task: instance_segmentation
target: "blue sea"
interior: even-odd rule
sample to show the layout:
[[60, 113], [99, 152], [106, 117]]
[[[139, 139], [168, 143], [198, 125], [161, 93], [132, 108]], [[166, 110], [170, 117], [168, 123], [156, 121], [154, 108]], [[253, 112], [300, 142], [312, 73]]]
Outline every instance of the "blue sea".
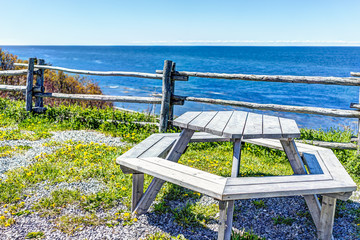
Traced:
[[[279, 75], [327, 76], [349, 77], [351, 71], [360, 72], [360, 47], [234, 47], [212, 46], [0, 46], [4, 50], [17, 55], [22, 59], [33, 57], [41, 58], [55, 66], [85, 70], [114, 71], [132, 71], [153, 73], [157, 70], [162, 69], [164, 60], [171, 60], [176, 62], [176, 70], [184, 71]], [[359, 87], [306, 84], [276, 83], [257, 82], [233, 80], [190, 78], [188, 82], [176, 82], [176, 90], [175, 94], [180, 95], [244, 101], [259, 103], [267, 103], [303, 106], [310, 106], [330, 108], [349, 109], [350, 103], [359, 101]], [[161, 92], [161, 80], [144, 79], [125, 77], [109, 77], [89, 76], [99, 84], [105, 95], [148, 96]], [[349, 119], [337, 118], [314, 115], [262, 111], [267, 114], [283, 116], [295, 119], [300, 127], [326, 129], [333, 127], [357, 129], [357, 119]], [[234, 107], [187, 102], [184, 106], [175, 106], [175, 114], [178, 115], [190, 110], [242, 110]], [[160, 105], [132, 104], [116, 103], [117, 106], [140, 111], [159, 113]], [[255, 110], [246, 110], [256, 112], [262, 112]]]

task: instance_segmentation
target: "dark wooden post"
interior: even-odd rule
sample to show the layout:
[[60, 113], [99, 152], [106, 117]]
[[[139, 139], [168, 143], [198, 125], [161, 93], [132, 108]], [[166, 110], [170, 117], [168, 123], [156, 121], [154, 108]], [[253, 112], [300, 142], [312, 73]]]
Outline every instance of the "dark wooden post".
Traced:
[[159, 132], [164, 132], [166, 131], [168, 126], [169, 116], [171, 97], [171, 79], [172, 61], [168, 60], [165, 60], [164, 64], [162, 82], [162, 99], [160, 117], [160, 121]]
[[[39, 69], [37, 72], [37, 76], [35, 88], [37, 93], [44, 93], [44, 69]], [[44, 112], [45, 108], [43, 106], [43, 97], [35, 97], [35, 104], [34, 111], [39, 112]], [[45, 63], [44, 59], [38, 59], [38, 61], [37, 65], [45, 65]]]
[[[171, 81], [170, 90], [171, 94], [170, 99], [169, 118], [168, 128], [172, 126], [172, 122], [174, 117], [174, 105], [172, 101], [172, 96], [174, 96], [175, 92], [175, 81], [172, 76], [170, 77]], [[175, 71], [176, 64], [174, 61], [172, 64], [171, 73], [174, 73]]]
[[26, 102], [26, 111], [32, 111], [32, 105], [33, 87], [33, 80], [34, 68], [34, 64], [35, 58], [29, 58], [28, 69], [27, 75], [26, 90], [26, 94], [25, 98]]

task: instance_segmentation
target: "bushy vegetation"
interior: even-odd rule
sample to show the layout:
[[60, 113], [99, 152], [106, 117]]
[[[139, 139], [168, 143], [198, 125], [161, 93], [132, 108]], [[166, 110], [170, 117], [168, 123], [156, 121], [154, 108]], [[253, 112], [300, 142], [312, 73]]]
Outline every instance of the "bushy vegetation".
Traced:
[[[44, 73], [44, 82], [45, 92], [47, 92], [77, 94], [102, 94], [100, 87], [91, 79], [77, 75], [72, 75], [66, 74], [61, 71], [45, 70]], [[79, 101], [68, 99], [60, 99], [44, 98], [44, 102], [46, 105], [55, 106], [61, 104], [72, 105], [76, 104], [84, 107], [95, 106], [99, 108], [104, 108], [112, 106], [112, 103], [107, 103], [99, 101]], [[15, 67], [13, 63], [27, 63], [28, 61], [19, 60], [16, 55], [3, 51], [0, 47], [0, 70], [14, 70], [23, 69], [23, 67]], [[0, 84], [13, 85], [26, 85], [26, 76], [22, 75], [23, 76], [12, 76], [6, 77], [4, 76], [0, 77]], [[4, 92], [0, 91], [0, 97], [17, 100], [24, 99], [24, 95], [19, 92]], [[36, 83], [36, 77], [34, 77], [34, 83]]]

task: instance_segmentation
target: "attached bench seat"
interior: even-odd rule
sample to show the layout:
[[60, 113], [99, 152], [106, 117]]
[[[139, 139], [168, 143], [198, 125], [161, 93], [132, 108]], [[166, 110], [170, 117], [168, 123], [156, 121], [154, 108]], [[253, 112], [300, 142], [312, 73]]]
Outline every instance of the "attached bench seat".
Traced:
[[132, 169], [138, 172], [145, 173], [163, 180], [202, 193], [219, 200], [231, 200], [255, 198], [275, 197], [318, 194], [339, 193], [340, 197], [344, 195], [343, 192], [350, 192], [354, 190], [353, 186], [347, 184], [343, 181], [336, 180], [330, 176], [322, 175], [302, 175], [280, 176], [256, 177], [228, 178], [209, 173], [180, 164], [156, 157], [142, 158], [127, 158], [119, 159], [118, 163], [122, 166]]
[[[167, 154], [170, 150], [179, 136], [179, 133], [171, 133], [169, 134], [154, 134], [150, 136], [132, 148], [128, 151], [117, 158], [117, 162], [120, 166], [122, 170], [125, 174], [136, 173], [136, 171], [123, 165], [118, 162], [122, 159], [128, 158], [149, 157], [156, 157], [165, 158]], [[229, 138], [221, 137], [214, 135], [208, 133], [200, 132], [194, 134], [190, 142], [204, 142], [204, 139], [209, 142], [216, 142], [229, 141]]]
[[[317, 230], [319, 239], [325, 240], [332, 239], [332, 229], [336, 203], [336, 199], [347, 200], [357, 188], [355, 184], [331, 150], [306, 144], [296, 143], [291, 139], [246, 139], [245, 142], [285, 151], [294, 173], [290, 176], [239, 177], [226, 178], [176, 163], [186, 148], [188, 142], [207, 142], [230, 141], [228, 137], [221, 137], [206, 133], [183, 132], [181, 137], [177, 134], [155, 134], [146, 139], [118, 158], [117, 161], [124, 173], [133, 173], [132, 211], [135, 215], [145, 213], [155, 198], [163, 183], [167, 181], [204, 194], [219, 200], [220, 217], [219, 222], [219, 239], [230, 239], [234, 204], [234, 200], [241, 199], [303, 195]], [[144, 182], [144, 173], [155, 177], [145, 192], [143, 192]], [[322, 203], [319, 202], [317, 194], [323, 195]], [[242, 143], [234, 141], [234, 145]]]
[[[328, 194], [342, 200], [347, 200], [356, 189], [356, 185], [331, 150], [324, 148], [300, 143], [296, 143], [308, 173], [307, 175], [276, 176], [258, 177], [226, 178], [212, 174], [173, 162], [164, 159], [179, 136], [179, 134], [154, 134], [149, 137], [122, 155], [116, 160], [125, 174], [134, 173], [145, 173], [166, 181], [197, 191], [215, 198], [219, 200], [228, 200], [253, 198], [319, 194]], [[202, 142], [206, 141], [210, 142], [229, 141], [228, 138], [221, 137], [207, 133], [200, 132], [193, 135], [190, 142]], [[250, 139], [245, 141], [250, 143], [282, 150], [282, 147], [279, 140], [273, 139]]]
[[221, 200], [222, 196], [227, 179], [227, 178], [219, 176], [196, 169], [178, 163], [172, 162], [161, 158], [155, 157], [150, 158], [129, 158], [121, 159], [117, 162], [122, 166], [136, 170], [137, 172], [141, 172], [175, 184], [195, 191], [203, 193], [209, 196]]

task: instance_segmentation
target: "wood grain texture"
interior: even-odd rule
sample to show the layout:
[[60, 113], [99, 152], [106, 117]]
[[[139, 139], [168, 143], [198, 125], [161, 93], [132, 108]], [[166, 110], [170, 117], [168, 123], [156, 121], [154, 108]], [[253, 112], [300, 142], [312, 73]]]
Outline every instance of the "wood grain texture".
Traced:
[[244, 131], [243, 134], [243, 139], [260, 138], [262, 138], [263, 134], [263, 116], [259, 114], [251, 113], [249, 113], [247, 117], [247, 118]]
[[[223, 178], [217, 181], [215, 181], [218, 177], [200, 170], [194, 169], [190, 167], [159, 158], [128, 158], [120, 160], [120, 163], [125, 166], [155, 177], [155, 178], [170, 182], [189, 189], [200, 192], [217, 199], [221, 199], [221, 195], [227, 178]], [[145, 193], [142, 199], [139, 203], [147, 198], [147, 194]], [[143, 213], [142, 212], [135, 210], [139, 214]], [[137, 209], [140, 205], [136, 207]]]
[[234, 138], [232, 139], [238, 138], [242, 138], [246, 121], [248, 114], [247, 112], [239, 111], [234, 111], [225, 128], [222, 135], [225, 137]]
[[119, 102], [140, 103], [161, 104], [161, 99], [153, 97], [143, 97], [123, 96], [101, 95], [79, 94], [75, 94], [53, 93], [37, 93], [36, 92], [35, 97], [45, 97], [54, 98], [67, 99], [82, 100], [103, 101]]
[[331, 240], [332, 238], [332, 233], [334, 221], [335, 212], [336, 204], [336, 198], [332, 198], [327, 196], [323, 196], [322, 203], [320, 221], [318, 231], [318, 236], [319, 240]]
[[26, 107], [26, 111], [31, 111], [32, 109], [32, 103], [33, 91], [32, 93], [33, 87], [33, 80], [34, 74], [33, 76], [34, 68], [34, 64], [35, 58], [29, 58], [28, 70], [27, 71], [26, 90], [25, 95]]
[[233, 154], [232, 169], [231, 176], [232, 178], [236, 178], [239, 176], [240, 170], [241, 152], [241, 139], [236, 139], [233, 144]]
[[184, 101], [199, 102], [204, 103], [221, 105], [242, 107], [251, 109], [266, 110], [273, 111], [290, 112], [310, 114], [314, 114], [328, 116], [350, 118], [360, 118], [360, 112], [352, 110], [346, 110], [326, 108], [316, 107], [297, 106], [276, 104], [263, 104], [248, 102], [241, 101], [227, 100], [207, 98], [203, 98], [187, 96], [174, 96], [174, 100]]
[[291, 166], [294, 172], [294, 174], [306, 174], [306, 170], [303, 163], [299, 153], [293, 140], [288, 141], [286, 140], [280, 140], [280, 141], [287, 156]]
[[[136, 77], [143, 78], [158, 79], [162, 79], [162, 74], [156, 74], [146, 73], [134, 72], [114, 71], [98, 71], [82, 70], [72, 69], [54, 66], [35, 65], [36, 68], [41, 69], [45, 69], [54, 70], [71, 73], [76, 74], [88, 75], [103, 76], [115, 76]], [[27, 68], [28, 64], [18, 63], [14, 63], [14, 66], [23, 66]]]
[[132, 175], [133, 180], [132, 187], [132, 200], [131, 211], [133, 212], [135, 209], [143, 194], [144, 186], [144, 174], [140, 173], [138, 173]]
[[[43, 92], [44, 92], [44, 69], [39, 69], [37, 72], [36, 84], [36, 88], [39, 88], [39, 91], [36, 91], [35, 87], [33, 90], [34, 93]], [[43, 98], [41, 97], [35, 97], [35, 107], [38, 108], [43, 108]], [[43, 59], [39, 59], [38, 61], [38, 65], [43, 65], [45, 64], [45, 60]]]
[[165, 59], [164, 66], [164, 71], [162, 79], [162, 97], [161, 104], [160, 117], [160, 121], [159, 132], [166, 132], [167, 128], [168, 128], [169, 120], [170, 114], [169, 116], [170, 111], [171, 99], [172, 94], [171, 93], [171, 77], [172, 65], [172, 61], [166, 60]]
[[278, 117], [263, 115], [263, 138], [271, 138], [280, 139], [282, 136], [282, 132], [279, 119]]
[[226, 223], [227, 217], [227, 202], [225, 201], [219, 201], [219, 219], [218, 236], [218, 240], [224, 240], [225, 238]]
[[210, 133], [216, 135], [222, 136], [223, 135], [223, 131], [225, 128], [230, 118], [233, 113], [233, 111], [219, 111], [214, 118], [212, 118], [205, 128], [205, 132]]
[[0, 71], [0, 76], [15, 76], [26, 75], [28, 71], [29, 70], [23, 69], [25, 70], [4, 70]]
[[26, 86], [21, 86], [5, 85], [0, 85], [0, 90], [3, 91], [21, 91], [25, 92], [26, 90]]
[[196, 131], [205, 131], [205, 128], [209, 123], [216, 115], [219, 112], [215, 111], [204, 111], [206, 112], [202, 112], [188, 124], [188, 128], [192, 129]]
[[173, 121], [173, 125], [176, 126], [183, 128], [187, 128], [189, 123], [193, 120], [199, 115], [203, 112], [198, 111], [194, 112], [195, 111], [190, 111], [183, 114], [177, 118]]
[[[310, 76], [298, 76], [276, 75], [264, 75], [242, 74], [237, 74], [215, 73], [194, 72], [184, 71], [178, 71], [175, 75], [182, 76], [192, 77], [209, 78], [223, 79], [238, 80], [254, 81], [275, 82], [295, 83], [318, 84], [334, 85], [355, 86], [360, 86], [360, 79], [356, 78], [348, 77], [332, 77]], [[356, 77], [360, 76], [360, 73], [351, 72], [351, 75]], [[161, 73], [161, 70], [156, 72]]]
[[300, 131], [295, 121], [296, 120], [284, 118], [279, 118], [281, 130], [282, 130], [282, 137], [285, 138], [299, 138], [300, 136]]

